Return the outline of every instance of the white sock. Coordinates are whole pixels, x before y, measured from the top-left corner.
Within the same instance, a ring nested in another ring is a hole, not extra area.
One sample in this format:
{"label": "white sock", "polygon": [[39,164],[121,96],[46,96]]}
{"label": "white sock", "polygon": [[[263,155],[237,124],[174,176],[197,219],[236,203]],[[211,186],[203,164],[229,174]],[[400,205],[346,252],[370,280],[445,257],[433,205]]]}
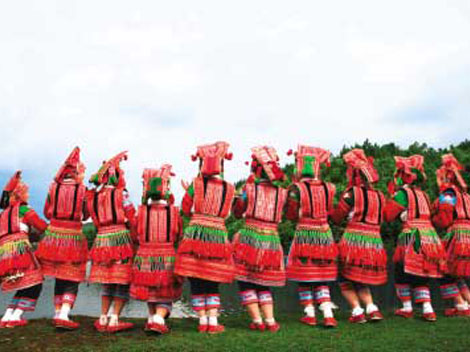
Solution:
{"label": "white sock", "polygon": [[275,318],[265,318],[265,321],[267,325],[274,325],[275,323]]}
{"label": "white sock", "polygon": [[199,324],[202,325],[207,325],[208,323],[208,316],[200,316],[199,319]]}
{"label": "white sock", "polygon": [[13,308],[7,308],[7,310],[6,310],[4,315],[1,320],[1,321],[5,322],[10,320],[13,314],[14,310]]}
{"label": "white sock", "polygon": [[352,316],[358,316],[364,313],[364,309],[363,309],[359,306],[358,306],[352,309]]}
{"label": "white sock", "polygon": [[65,304],[63,305],[62,306],[59,315],[59,319],[64,320],[69,320],[69,318],[68,316],[71,309],[70,305],[66,304]]}
{"label": "white sock", "polygon": [[458,311],[464,311],[468,309],[468,304],[464,304],[466,303],[462,304],[456,304],[456,306],[455,306]]}
{"label": "white sock", "polygon": [[427,314],[428,313],[432,313],[434,312],[433,308],[431,304],[431,302],[424,302],[422,306],[423,308],[423,313]]}
{"label": "white sock", "polygon": [[217,316],[210,316],[208,320],[209,325],[215,326],[218,325],[218,320]]}
{"label": "white sock", "polygon": [[319,308],[323,313],[323,317],[326,318],[333,318],[333,306],[331,302],[325,302],[321,304],[320,304]]}
{"label": "white sock", "polygon": [[263,321],[261,317],[259,318],[253,319],[253,323],[258,324],[256,325],[262,324]]}
{"label": "white sock", "polygon": [[315,317],[315,307],[313,305],[309,305],[304,308],[304,312],[307,317]]}
{"label": "white sock", "polygon": [[16,321],[21,320],[22,314],[25,312],[22,309],[16,308],[13,313],[10,320]]}
{"label": "white sock", "polygon": [[410,300],[408,301],[404,301],[403,304],[403,308],[402,306],[401,310],[407,312],[412,312],[413,308],[412,305],[412,301]]}
{"label": "white sock", "polygon": [[149,324],[153,323],[153,317],[151,314],[148,318],[147,323]]}
{"label": "white sock", "polygon": [[371,303],[366,306],[366,310],[367,314],[370,314],[376,311],[378,311],[378,307],[375,304]]}
{"label": "white sock", "polygon": [[157,314],[156,313],[153,317],[153,322],[161,325],[165,325],[165,321],[164,318]]}
{"label": "white sock", "polygon": [[106,314],[101,314],[99,320],[101,325],[107,325],[108,323],[108,318]]}
{"label": "white sock", "polygon": [[109,321],[109,325],[112,326],[114,326],[118,324],[119,320],[118,316],[115,314],[111,314]]}

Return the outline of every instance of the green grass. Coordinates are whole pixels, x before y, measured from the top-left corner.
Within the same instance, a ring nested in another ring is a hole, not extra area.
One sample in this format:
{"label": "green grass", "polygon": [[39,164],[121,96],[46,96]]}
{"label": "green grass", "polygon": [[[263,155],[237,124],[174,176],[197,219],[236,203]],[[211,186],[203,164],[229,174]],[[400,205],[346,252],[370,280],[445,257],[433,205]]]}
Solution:
{"label": "green grass", "polygon": [[0,330],[0,351],[6,351],[131,351],[268,351],[272,352],[283,351],[379,351],[384,352],[395,351],[470,351],[470,318],[439,318],[437,323],[429,323],[416,319],[407,320],[388,315],[382,323],[358,325],[348,323],[345,316],[341,316],[338,328],[330,330],[319,327],[309,327],[298,322],[298,316],[281,314],[278,318],[282,325],[281,331],[274,333],[251,331],[247,330],[248,320],[242,313],[221,318],[227,329],[224,334],[216,335],[199,334],[196,330],[196,321],[191,319],[170,319],[172,331],[169,335],[159,337],[145,333],[142,329],[144,320],[131,320],[137,324],[133,330],[113,335],[96,333],[93,327],[93,319],[86,317],[76,318],[83,325],[79,331],[57,333],[48,320],[32,320],[28,326],[21,328]]}

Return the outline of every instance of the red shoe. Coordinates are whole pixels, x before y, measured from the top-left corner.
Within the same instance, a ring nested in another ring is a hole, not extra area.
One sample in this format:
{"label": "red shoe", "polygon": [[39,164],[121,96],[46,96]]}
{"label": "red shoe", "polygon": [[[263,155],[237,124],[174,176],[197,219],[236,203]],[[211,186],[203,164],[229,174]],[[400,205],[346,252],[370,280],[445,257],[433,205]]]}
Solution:
{"label": "red shoe", "polygon": [[6,326],[7,322],[1,321],[0,322],[0,329],[5,328],[6,328]]}
{"label": "red shoe", "polygon": [[120,322],[120,320],[117,324],[112,326],[108,325],[106,331],[111,332],[109,333],[114,333],[131,329],[132,327],[133,329],[134,324],[129,322]]}
{"label": "red shoe", "polygon": [[5,327],[8,328],[12,328],[17,327],[24,326],[28,324],[28,321],[25,319],[22,319],[18,320],[10,321],[6,322]]}
{"label": "red shoe", "polygon": [[266,329],[266,325],[263,323],[256,323],[252,322],[251,324],[250,322],[249,329],[252,330],[265,331]]}
{"label": "red shoe", "polygon": [[267,330],[271,332],[275,332],[279,331],[281,326],[280,325],[278,322],[274,322],[276,323],[270,325],[266,325]]}
{"label": "red shoe", "polygon": [[204,333],[208,332],[208,324],[203,325],[199,324],[198,326],[198,330],[200,333]]}
{"label": "red shoe", "polygon": [[408,319],[413,318],[414,313],[412,312],[414,311],[406,311],[402,309],[398,309],[393,313],[397,316],[399,316]]}
{"label": "red shoe", "polygon": [[160,334],[166,334],[170,332],[170,330],[166,325],[162,324],[155,323],[151,323],[150,325],[149,323],[149,329],[154,332],[156,332]]}
{"label": "red shoe", "polygon": [[152,330],[150,328],[151,324],[147,322],[146,322],[144,326],[144,331],[148,331]]}
{"label": "red shoe", "polygon": [[94,324],[95,329],[99,332],[106,332],[107,330],[107,325],[103,325],[101,324],[99,319],[95,321]]}
{"label": "red shoe", "polygon": [[379,310],[377,310],[369,314],[367,318],[372,322],[377,322],[383,320],[384,318],[382,314]]}
{"label": "red shoe", "polygon": [[302,316],[304,317],[300,318],[300,322],[307,325],[314,326],[318,323],[317,322],[316,317]]}
{"label": "red shoe", "polygon": [[446,308],[444,312],[444,316],[449,317],[457,316],[457,309],[455,308]]}
{"label": "red shoe", "polygon": [[53,324],[56,328],[68,330],[75,330],[79,328],[80,324],[76,322],[70,320],[56,319],[58,318],[54,319],[53,320]]}
{"label": "red shoe", "polygon": [[327,327],[331,327],[332,328],[337,326],[338,324],[335,318],[334,317],[330,317],[328,318],[324,318],[323,321],[323,326]]}
{"label": "red shoe", "polygon": [[349,322],[352,323],[362,324],[367,322],[366,318],[364,314],[360,314],[360,315],[353,316],[351,315],[349,319]]}
{"label": "red shoe", "polygon": [[225,331],[225,327],[223,325],[219,324],[217,325],[208,325],[207,332],[207,333],[212,334],[216,334],[221,333]]}
{"label": "red shoe", "polygon": [[457,310],[457,315],[459,316],[463,316],[467,317],[470,316],[470,309],[465,309],[467,310]]}
{"label": "red shoe", "polygon": [[423,313],[422,318],[427,321],[432,322],[436,322],[437,318],[436,313],[434,312],[430,312],[432,313]]}

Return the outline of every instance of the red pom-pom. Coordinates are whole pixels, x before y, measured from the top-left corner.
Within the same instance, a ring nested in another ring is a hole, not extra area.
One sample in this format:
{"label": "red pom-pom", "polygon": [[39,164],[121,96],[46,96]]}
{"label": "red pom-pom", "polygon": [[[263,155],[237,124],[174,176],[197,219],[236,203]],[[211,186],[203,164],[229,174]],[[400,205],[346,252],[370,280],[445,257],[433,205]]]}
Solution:
{"label": "red pom-pom", "polygon": [[225,155],[225,159],[230,160],[232,160],[233,156],[233,153],[228,153]]}
{"label": "red pom-pom", "polygon": [[291,149],[290,148],[287,152],[287,155],[290,156],[293,154],[293,150]]}
{"label": "red pom-pom", "polygon": [[191,159],[193,162],[197,160],[197,156],[195,155],[191,155]]}

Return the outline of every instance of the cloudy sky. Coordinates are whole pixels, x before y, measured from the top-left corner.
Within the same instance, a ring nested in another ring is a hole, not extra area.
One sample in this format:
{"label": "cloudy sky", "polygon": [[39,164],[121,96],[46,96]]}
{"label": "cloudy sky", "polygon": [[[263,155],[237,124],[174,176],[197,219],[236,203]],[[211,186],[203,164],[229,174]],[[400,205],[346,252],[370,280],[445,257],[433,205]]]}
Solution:
{"label": "cloudy sky", "polygon": [[246,176],[249,147],[260,144],[274,144],[287,163],[286,151],[301,142],[325,147],[337,152],[343,145],[370,139],[375,142],[392,142],[407,145],[416,140],[435,146],[444,146],[470,137],[470,2],[465,0],[387,1],[274,1],[270,0],[230,1],[124,1],[55,1],[3,1],[0,7],[0,183],[4,184],[9,174],[20,167],[31,185],[34,205],[41,206],[50,180],[73,146],[80,144],[89,174],[105,159],[122,150],[129,150],[129,159],[125,164],[130,192],[136,200],[140,193],[140,175],[143,168],[171,161],[177,174],[174,184],[177,195],[181,196],[179,179],[189,180],[196,172],[198,166],[189,160],[198,143],[226,140],[232,144],[235,160],[227,164],[227,178],[233,180]]}

